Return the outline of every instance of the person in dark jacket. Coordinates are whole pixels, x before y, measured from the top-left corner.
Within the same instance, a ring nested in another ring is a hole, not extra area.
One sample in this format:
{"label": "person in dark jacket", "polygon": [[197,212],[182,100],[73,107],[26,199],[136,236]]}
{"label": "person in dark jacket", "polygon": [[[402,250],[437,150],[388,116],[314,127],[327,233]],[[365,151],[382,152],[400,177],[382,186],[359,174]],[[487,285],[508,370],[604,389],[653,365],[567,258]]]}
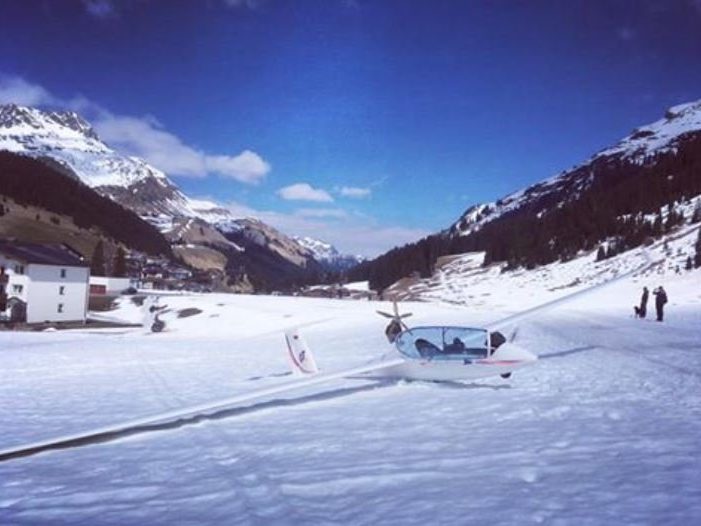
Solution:
{"label": "person in dark jacket", "polygon": [[639,317],[644,319],[646,316],[647,303],[649,298],[649,291],[647,287],[644,287],[643,290],[640,303],[639,312],[638,310]]}
{"label": "person in dark jacket", "polygon": [[655,302],[657,317],[657,322],[662,322],[664,315],[664,306],[668,300],[667,295],[663,287],[659,286],[658,288],[653,291],[653,293],[656,297]]}

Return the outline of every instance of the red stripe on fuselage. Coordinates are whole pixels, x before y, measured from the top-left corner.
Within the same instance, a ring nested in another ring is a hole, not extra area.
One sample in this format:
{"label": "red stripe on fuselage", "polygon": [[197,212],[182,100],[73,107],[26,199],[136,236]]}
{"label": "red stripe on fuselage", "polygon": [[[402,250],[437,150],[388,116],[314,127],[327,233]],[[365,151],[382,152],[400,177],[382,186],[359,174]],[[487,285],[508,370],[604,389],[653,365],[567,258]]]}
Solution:
{"label": "red stripe on fuselage", "polygon": [[513,364],[522,363],[522,360],[501,360],[497,361],[489,360],[481,360],[477,362],[476,363],[488,365],[508,365]]}

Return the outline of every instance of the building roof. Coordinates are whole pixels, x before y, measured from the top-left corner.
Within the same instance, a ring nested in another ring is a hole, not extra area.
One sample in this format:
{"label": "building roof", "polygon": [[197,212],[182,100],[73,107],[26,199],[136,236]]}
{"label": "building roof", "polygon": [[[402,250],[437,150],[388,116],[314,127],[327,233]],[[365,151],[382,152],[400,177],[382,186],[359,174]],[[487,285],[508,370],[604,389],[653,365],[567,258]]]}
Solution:
{"label": "building roof", "polygon": [[80,267],[89,267],[89,263],[76,252],[66,245],[29,243],[12,240],[4,240],[0,239],[0,253],[9,258],[29,264],[37,264]]}

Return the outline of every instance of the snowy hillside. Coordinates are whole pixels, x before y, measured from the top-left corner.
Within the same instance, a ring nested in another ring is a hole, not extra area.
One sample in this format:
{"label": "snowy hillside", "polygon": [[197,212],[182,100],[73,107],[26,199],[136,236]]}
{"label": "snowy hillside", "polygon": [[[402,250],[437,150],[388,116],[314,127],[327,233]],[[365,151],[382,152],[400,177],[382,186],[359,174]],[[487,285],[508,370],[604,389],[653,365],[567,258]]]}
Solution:
{"label": "snowy hillside", "polygon": [[[130,435],[0,462],[0,523],[10,525],[87,523],[124,526],[150,524],[593,524],[695,524],[701,521],[701,459],[697,452],[701,430],[701,353],[701,296],[698,272],[664,277],[670,299],[665,323],[634,319],[627,312],[642,283],[636,276],[520,322],[516,341],[541,356],[539,362],[506,380],[497,378],[470,383],[430,383],[377,379],[346,379],[203,417],[137,429]],[[170,333],[146,334],[140,329],[86,330],[46,333],[0,332],[0,449],[64,433],[71,433],[278,385],[289,380],[282,328],[301,324],[318,363],[326,373],[356,366],[389,350],[383,332],[385,321],[373,312],[390,308],[387,303],[214,294],[164,297]],[[479,325],[501,319],[517,305],[489,308],[413,303],[401,307],[414,313],[410,323]],[[140,320],[140,309],[128,297],[113,315]]]}
{"label": "snowy hillside", "polygon": [[674,150],[676,144],[680,137],[687,133],[697,132],[701,130],[701,99],[699,101],[678,105],[668,109],[664,117],[656,122],[635,129],[632,133],[617,144],[596,154],[594,158],[614,156],[620,156],[640,163],[648,156],[665,151]]}
{"label": "snowy hillside", "polygon": [[[484,253],[479,252],[445,257],[439,259],[435,273],[428,279],[409,278],[401,280],[385,291],[385,296],[406,299],[445,302],[479,308],[527,308],[541,302],[546,298],[555,299],[635,270],[644,269],[637,276],[641,286],[646,285],[651,289],[671,278],[688,273],[685,269],[688,258],[694,259],[696,242],[701,224],[688,224],[650,246],[628,251],[603,261],[597,261],[597,250],[567,262],[557,262],[530,270],[518,269],[504,273],[500,264],[483,267]],[[634,293],[630,298],[629,311],[637,298]]]}
{"label": "snowy hillside", "polygon": [[[701,197],[701,179],[697,173],[701,162],[701,101],[671,108],[663,119],[637,129],[628,137],[573,169],[537,183],[495,201],[472,206],[449,228],[427,237],[394,249],[352,270],[349,277],[353,280],[368,280],[373,289],[383,290],[401,280],[404,289],[416,275],[426,277],[432,274],[440,257],[482,251],[484,265],[499,264],[499,270],[515,271],[517,276],[525,269],[536,269],[589,256],[602,245],[609,246],[609,252],[621,253],[647,245],[675,232],[681,225],[689,223],[694,212],[687,207]],[[504,274],[501,279],[510,280],[510,275]]]}
{"label": "snowy hillside", "polygon": [[613,146],[602,150],[580,165],[537,183],[527,188],[508,195],[494,202],[472,205],[449,230],[453,233],[464,236],[480,229],[483,225],[511,212],[531,206],[540,206],[542,215],[548,209],[560,206],[565,202],[575,197],[593,182],[591,166],[597,163],[606,163],[613,159],[639,164],[643,163],[647,157],[664,152],[674,152],[680,140],[689,135],[701,132],[701,100],[676,106],[668,110],[663,118],[653,123],[636,128],[632,133]]}

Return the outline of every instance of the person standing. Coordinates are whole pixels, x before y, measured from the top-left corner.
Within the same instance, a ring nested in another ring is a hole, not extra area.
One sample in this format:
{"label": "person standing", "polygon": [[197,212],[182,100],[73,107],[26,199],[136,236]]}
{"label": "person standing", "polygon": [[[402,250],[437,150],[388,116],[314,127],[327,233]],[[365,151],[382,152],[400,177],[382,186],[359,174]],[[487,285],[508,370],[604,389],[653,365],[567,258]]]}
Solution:
{"label": "person standing", "polygon": [[647,305],[649,297],[649,292],[648,288],[644,285],[643,292],[641,298],[639,310],[639,317],[644,319],[646,317],[646,313]]}
{"label": "person standing", "polygon": [[662,323],[664,315],[664,306],[668,300],[666,292],[662,286],[659,286],[653,293],[656,297],[655,303],[657,316],[657,321]]}

